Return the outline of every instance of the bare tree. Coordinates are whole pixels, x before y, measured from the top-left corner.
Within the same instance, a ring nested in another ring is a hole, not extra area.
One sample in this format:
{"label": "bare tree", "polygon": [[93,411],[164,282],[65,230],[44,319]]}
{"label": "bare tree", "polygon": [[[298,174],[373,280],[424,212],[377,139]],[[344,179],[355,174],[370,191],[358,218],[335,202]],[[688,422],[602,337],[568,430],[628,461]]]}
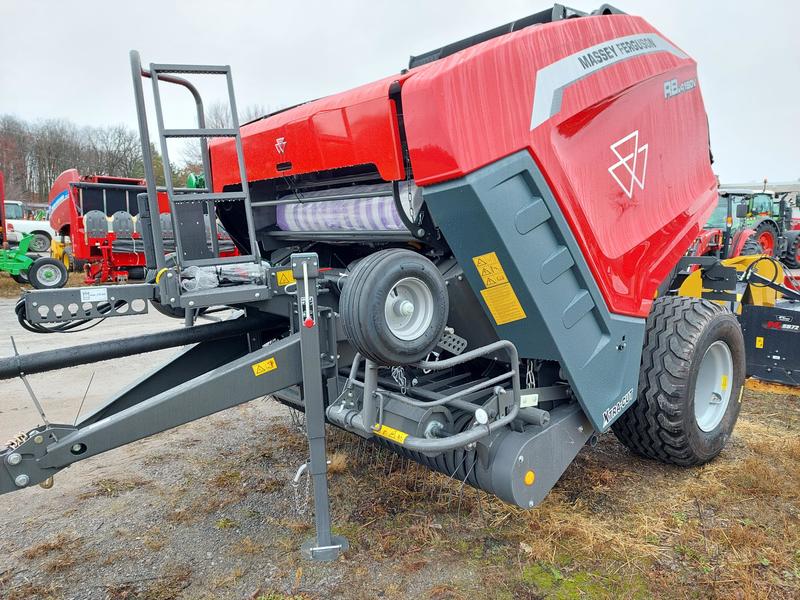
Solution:
{"label": "bare tree", "polygon": [[[4,172],[7,196],[30,201],[46,201],[53,183],[60,173],[69,168],[76,168],[83,174],[99,174],[115,176],[143,177],[144,170],[140,143],[137,133],[121,125],[89,128],[79,128],[69,121],[54,119],[30,123],[9,115],[0,115],[0,169]],[[154,168],[159,183],[163,183],[163,171],[161,157],[153,147]],[[170,164],[172,172],[177,173],[176,169]]]}
{"label": "bare tree", "polygon": [[[205,114],[206,128],[231,128],[232,122],[230,108],[227,102],[217,101],[205,108]],[[199,140],[188,140],[182,149],[183,165],[184,169],[198,174],[202,169],[202,160]],[[250,104],[239,110],[238,121],[240,125],[255,120],[268,114],[269,110],[261,104]]]}

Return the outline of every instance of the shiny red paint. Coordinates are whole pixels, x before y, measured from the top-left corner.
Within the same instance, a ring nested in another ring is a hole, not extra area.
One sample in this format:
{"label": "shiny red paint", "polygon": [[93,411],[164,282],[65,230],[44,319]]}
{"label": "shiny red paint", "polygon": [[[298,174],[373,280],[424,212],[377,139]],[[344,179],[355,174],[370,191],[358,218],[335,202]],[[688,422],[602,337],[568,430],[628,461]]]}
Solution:
{"label": "shiny red paint", "polygon": [[[373,164],[384,180],[397,180],[405,178],[395,104],[389,97],[389,88],[394,81],[402,81],[406,76],[395,76],[356,88],[345,93],[316,100],[245,125],[241,129],[246,168],[249,182],[296,174],[327,170],[357,165]],[[227,185],[240,183],[238,167],[234,144],[228,140],[212,140],[210,144],[214,190],[219,192]]]}
{"label": "shiny red paint", "polygon": [[697,237],[694,245],[690,250],[689,254],[693,256],[702,256],[714,254],[719,250],[722,244],[723,237],[723,233],[721,229],[716,228],[714,229],[703,229]]}
{"label": "shiny red paint", "polygon": [[741,252],[747,240],[755,234],[754,229],[746,228],[735,233],[731,245],[730,257],[737,257],[741,255]]}
{"label": "shiny red paint", "polygon": [[[400,81],[407,144],[415,181],[423,187],[463,176],[522,149],[528,151],[541,169],[572,230],[612,313],[646,317],[658,286],[697,237],[717,201],[716,181],[710,165],[707,121],[699,86],[665,99],[665,83],[673,79],[683,82],[698,79],[694,60],[661,51],[629,58],[578,80],[564,89],[560,112],[530,130],[537,72],[561,59],[595,45],[630,35],[658,33],[641,18],[622,15],[577,18],[529,27],[474,46],[443,59],[363,87],[297,107],[243,127],[242,131],[249,181],[360,164],[375,164],[384,180],[400,179],[403,173],[395,108],[388,95],[391,82]],[[637,131],[640,146],[648,144],[648,160],[643,189],[635,187],[630,197],[611,176],[608,169],[618,160],[610,146]],[[212,145],[211,156],[215,190],[239,181],[231,140]],[[318,124],[335,118],[338,136]],[[279,173],[276,164],[291,161],[291,169]],[[286,150],[280,157],[275,145],[282,137]]]}

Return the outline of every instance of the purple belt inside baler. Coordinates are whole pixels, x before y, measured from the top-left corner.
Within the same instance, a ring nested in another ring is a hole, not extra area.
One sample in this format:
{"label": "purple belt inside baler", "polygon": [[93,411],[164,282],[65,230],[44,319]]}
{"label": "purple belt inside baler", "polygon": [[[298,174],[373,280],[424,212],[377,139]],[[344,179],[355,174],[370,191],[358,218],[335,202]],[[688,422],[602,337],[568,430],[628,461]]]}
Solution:
{"label": "purple belt inside baler", "polygon": [[[394,198],[390,196],[378,196],[370,198],[360,198],[322,202],[316,201],[303,203],[279,205],[276,211],[277,226],[284,231],[304,232],[315,231],[325,232],[336,231],[397,231],[406,229],[396,207]],[[419,196],[416,186],[403,183],[400,187],[401,204],[409,206],[407,214],[412,215]],[[346,190],[351,193],[362,193],[366,191],[384,191],[387,186],[354,186]],[[342,190],[332,190],[315,194],[304,194],[303,198],[308,200],[336,194],[341,196]]]}

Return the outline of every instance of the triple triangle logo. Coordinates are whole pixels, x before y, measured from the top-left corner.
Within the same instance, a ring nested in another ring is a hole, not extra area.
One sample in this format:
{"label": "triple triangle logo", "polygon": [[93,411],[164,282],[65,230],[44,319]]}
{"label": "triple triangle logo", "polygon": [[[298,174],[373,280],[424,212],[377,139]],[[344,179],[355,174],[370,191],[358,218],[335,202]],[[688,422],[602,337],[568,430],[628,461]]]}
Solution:
{"label": "triple triangle logo", "polygon": [[633,197],[634,185],[638,185],[639,189],[644,190],[647,165],[649,143],[639,146],[639,131],[636,130],[610,145],[610,149],[619,160],[609,167],[608,171],[629,199]]}

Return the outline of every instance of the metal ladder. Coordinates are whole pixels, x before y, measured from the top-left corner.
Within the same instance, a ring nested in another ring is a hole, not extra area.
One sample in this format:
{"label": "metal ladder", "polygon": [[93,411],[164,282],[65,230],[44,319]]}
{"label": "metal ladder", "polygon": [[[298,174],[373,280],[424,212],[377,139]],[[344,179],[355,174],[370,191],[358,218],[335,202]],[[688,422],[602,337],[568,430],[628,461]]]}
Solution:
{"label": "metal ladder", "polygon": [[[181,269],[190,266],[214,266],[233,263],[260,262],[260,255],[255,230],[230,66],[167,64],[150,63],[149,70],[142,69],[138,52],[131,51],[131,63],[148,193],[148,199],[151,214],[158,215],[157,189],[153,170],[142,82],[143,76],[151,79],[166,188],[169,200],[176,246],[176,262]],[[173,183],[167,141],[172,138],[199,138],[205,178],[206,187],[187,193],[177,191]],[[222,202],[243,202],[249,240],[249,254],[225,257],[220,256],[216,222],[216,204]],[[196,86],[177,74],[210,75],[224,75],[226,79],[232,128],[206,128],[202,99]],[[234,138],[240,177],[242,184],[241,191],[225,192],[214,192],[207,141],[212,138]],[[180,85],[193,95],[197,110],[197,128],[183,129],[170,129],[165,127],[159,85],[163,82]],[[158,268],[164,268],[163,234],[159,218],[152,218],[156,259]],[[207,246],[206,215],[208,219],[211,235],[211,250]]]}

